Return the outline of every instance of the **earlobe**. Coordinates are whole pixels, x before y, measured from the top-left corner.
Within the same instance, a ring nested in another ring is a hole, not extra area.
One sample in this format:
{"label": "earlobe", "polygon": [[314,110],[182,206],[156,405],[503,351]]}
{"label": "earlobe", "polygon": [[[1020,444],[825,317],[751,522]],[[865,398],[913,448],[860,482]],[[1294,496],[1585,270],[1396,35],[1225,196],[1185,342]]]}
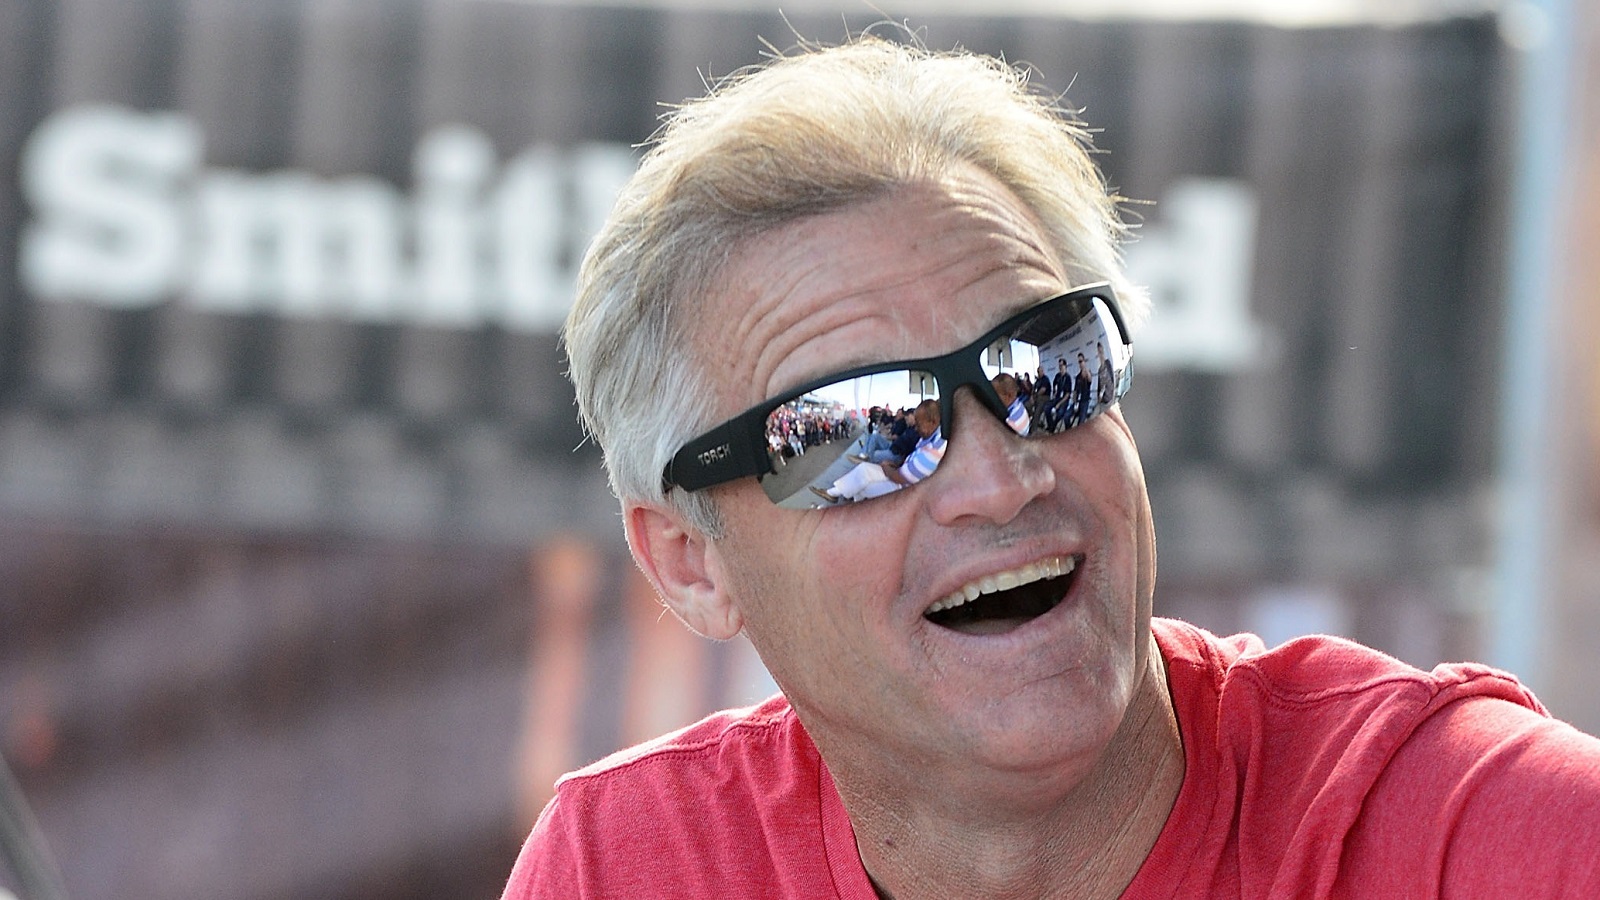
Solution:
{"label": "earlobe", "polygon": [[641,569],[671,610],[696,633],[717,640],[727,640],[738,634],[742,627],[742,617],[726,591],[716,547],[703,535],[683,524],[673,512],[652,506],[637,505],[624,508],[624,524],[629,548]]}

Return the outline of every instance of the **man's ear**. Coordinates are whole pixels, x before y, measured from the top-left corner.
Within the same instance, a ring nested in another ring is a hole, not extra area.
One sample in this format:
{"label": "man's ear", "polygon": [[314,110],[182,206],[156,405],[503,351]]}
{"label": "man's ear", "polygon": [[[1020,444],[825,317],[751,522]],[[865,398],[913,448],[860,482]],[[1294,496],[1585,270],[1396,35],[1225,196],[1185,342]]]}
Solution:
{"label": "man's ear", "polygon": [[682,523],[676,512],[654,506],[630,505],[624,511],[625,532],[630,550],[641,569],[671,610],[696,633],[717,640],[727,640],[738,634],[742,627],[741,613],[728,595],[717,549],[704,535]]}

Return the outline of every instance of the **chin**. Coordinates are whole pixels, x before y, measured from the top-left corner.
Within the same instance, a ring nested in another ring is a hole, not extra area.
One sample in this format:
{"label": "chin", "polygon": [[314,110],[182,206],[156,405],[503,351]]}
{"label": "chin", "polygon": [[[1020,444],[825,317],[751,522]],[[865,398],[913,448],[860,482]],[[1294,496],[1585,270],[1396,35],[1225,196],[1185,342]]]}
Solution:
{"label": "chin", "polygon": [[965,713],[952,712],[949,722],[968,720],[967,757],[991,770],[1016,772],[1075,771],[1093,767],[1113,741],[1127,711],[1131,696],[1117,684],[1127,679],[1111,679],[1112,684],[1085,684],[1076,678],[1072,684],[1036,685],[1002,700]]}

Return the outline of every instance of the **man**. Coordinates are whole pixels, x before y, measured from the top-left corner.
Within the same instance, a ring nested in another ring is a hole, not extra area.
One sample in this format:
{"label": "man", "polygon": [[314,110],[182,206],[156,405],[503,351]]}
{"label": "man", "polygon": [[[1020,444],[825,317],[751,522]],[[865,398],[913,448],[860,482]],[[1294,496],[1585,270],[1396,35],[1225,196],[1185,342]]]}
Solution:
{"label": "man", "polygon": [[1008,373],[999,373],[990,380],[997,395],[1006,408],[1005,423],[1024,438],[1030,433],[1030,422],[1024,399],[1021,394],[1020,381],[1014,376]]}
{"label": "man", "polygon": [[[980,363],[998,335],[1026,353],[1080,339],[1123,344],[1146,303],[1118,268],[1119,215],[1085,150],[1083,134],[1002,63],[967,55],[939,56],[870,39],[778,60],[679,110],[641,166],[587,257],[566,336],[581,412],[606,455],[631,551],[668,606],[695,631],[720,641],[744,631],[784,693],[757,707],[723,713],[564,777],[524,847],[506,897],[1204,897],[1599,896],[1600,742],[1553,721],[1512,678],[1472,665],[1422,672],[1343,640],[1307,638],[1274,650],[1151,615],[1156,571],[1153,520],[1133,436],[1116,405],[1060,433],[1017,434]],[[888,496],[830,509],[784,509],[760,441],[773,410],[815,388],[859,388],[866,373],[935,386],[947,448],[933,475]]]}
{"label": "man", "polygon": [[946,444],[940,433],[940,412],[938,401],[928,400],[919,404],[914,411],[915,433],[921,437],[902,461],[887,460],[880,462],[861,461],[825,489],[811,486],[810,490],[825,501],[832,503],[863,500],[886,495],[925,478],[936,469],[944,453]]}
{"label": "man", "polygon": [[1080,352],[1077,355],[1078,370],[1073,380],[1073,408],[1070,424],[1074,426],[1086,420],[1094,412],[1094,394],[1092,388],[1093,377],[1089,371],[1084,353]]}
{"label": "man", "polygon": [[1053,433],[1072,418],[1074,396],[1073,392],[1074,380],[1068,369],[1067,359],[1063,357],[1058,360],[1058,370],[1052,382],[1051,401],[1045,416],[1045,428]]}
{"label": "man", "polygon": [[1097,342],[1096,347],[1097,356],[1096,383],[1096,401],[1100,407],[1105,407],[1115,403],[1116,377],[1111,364],[1105,353],[1103,342]]}
{"label": "man", "polygon": [[1033,379],[1034,391],[1031,397],[1030,410],[1037,414],[1039,409],[1050,396],[1050,384],[1044,366],[1041,364],[1036,367],[1036,372]]}
{"label": "man", "polygon": [[914,429],[914,410],[906,410],[904,415],[891,416],[885,411],[885,416],[888,420],[880,430],[873,430],[860,439],[857,453],[848,454],[849,460],[859,463],[867,462],[876,463],[892,462],[899,464],[910,454],[919,438]]}

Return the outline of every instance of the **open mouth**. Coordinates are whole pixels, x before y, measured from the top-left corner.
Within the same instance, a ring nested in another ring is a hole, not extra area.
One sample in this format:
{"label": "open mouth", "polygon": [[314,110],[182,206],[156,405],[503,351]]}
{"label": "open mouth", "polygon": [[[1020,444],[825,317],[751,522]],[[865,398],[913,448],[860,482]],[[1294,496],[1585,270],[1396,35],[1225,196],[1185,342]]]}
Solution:
{"label": "open mouth", "polygon": [[969,634],[992,634],[1011,630],[1049,611],[1059,604],[1069,590],[1081,559],[1075,556],[1052,558],[1011,570],[984,577],[934,603],[924,615],[931,623]]}

